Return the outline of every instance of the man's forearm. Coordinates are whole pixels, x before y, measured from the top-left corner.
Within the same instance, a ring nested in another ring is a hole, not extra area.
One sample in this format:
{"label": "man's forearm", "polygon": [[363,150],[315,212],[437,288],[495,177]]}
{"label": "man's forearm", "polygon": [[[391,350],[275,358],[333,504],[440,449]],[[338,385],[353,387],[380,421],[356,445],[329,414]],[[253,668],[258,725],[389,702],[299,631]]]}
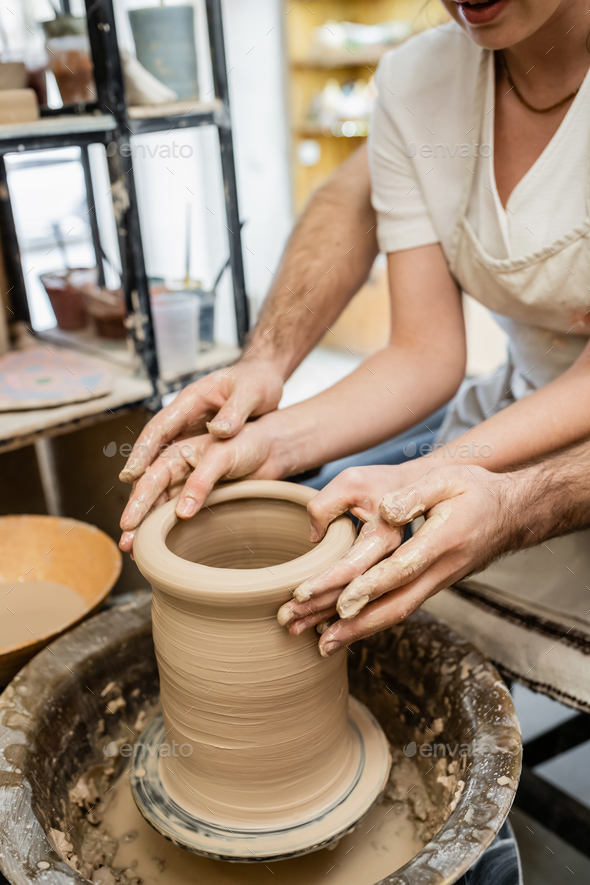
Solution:
{"label": "man's forearm", "polygon": [[366,148],[361,148],[341,166],[330,180],[314,194],[292,234],[255,327],[245,348],[244,359],[264,359],[278,364],[285,380],[323,336],[367,278],[378,251],[375,229],[375,214],[370,201],[370,181]]}
{"label": "man's forearm", "polygon": [[512,549],[533,546],[548,539],[590,527],[590,439],[579,444],[554,454],[535,464],[506,475],[507,485],[507,506],[516,518],[518,529]]}

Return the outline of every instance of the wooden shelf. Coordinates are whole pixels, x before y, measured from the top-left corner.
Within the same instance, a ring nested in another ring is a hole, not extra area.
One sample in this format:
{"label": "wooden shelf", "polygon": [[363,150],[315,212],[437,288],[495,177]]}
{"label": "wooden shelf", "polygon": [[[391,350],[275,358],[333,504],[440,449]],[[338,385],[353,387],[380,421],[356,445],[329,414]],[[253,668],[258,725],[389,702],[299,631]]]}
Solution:
{"label": "wooden shelf", "polygon": [[[337,80],[341,87],[353,80],[369,81],[376,71],[378,63],[386,52],[397,50],[408,38],[393,44],[336,48],[318,42],[318,28],[329,26],[329,22],[351,22],[371,26],[390,21],[407,22],[406,33],[415,34],[449,20],[442,4],[427,4],[421,0],[315,0],[288,0],[284,6],[286,51],[289,81],[289,103],[291,118],[291,140],[293,204],[298,214],[306,204],[312,192],[323,184],[338,166],[343,162],[363,143],[364,135],[335,136],[323,127],[307,124],[312,104],[325,87],[329,78]],[[298,142],[306,138],[318,139],[321,147],[316,164],[310,166],[300,159]]]}
{"label": "wooden shelf", "polygon": [[45,117],[26,123],[0,125],[0,140],[28,139],[34,137],[57,137],[64,135],[83,134],[109,131],[116,129],[116,122],[114,116],[107,114],[83,114],[79,115],[65,115]]}
{"label": "wooden shelf", "polygon": [[113,136],[117,124],[114,116],[107,114],[73,114],[44,117],[27,123],[0,125],[0,154],[33,150],[87,145],[97,142],[107,143]]}
{"label": "wooden shelf", "polygon": [[148,403],[153,394],[153,387],[147,378],[137,377],[123,370],[115,370],[111,364],[105,364],[113,377],[113,389],[109,394],[79,403],[74,403],[51,408],[26,410],[0,413],[0,451],[9,451],[29,445],[44,437],[60,435]]}
{"label": "wooden shelf", "polygon": [[68,331],[60,329],[56,327],[37,333],[37,337],[43,341],[62,347],[73,349],[114,364],[131,372],[138,363],[130,341],[124,339],[120,340],[113,340],[102,338],[96,335],[90,326],[78,331]]}
{"label": "wooden shelf", "polygon": [[[109,394],[82,402],[50,408],[0,412],[0,452],[14,450],[31,444],[44,437],[55,436],[107,419],[116,414],[142,406],[149,406],[154,398],[154,389],[144,373],[135,372],[138,360],[125,341],[111,341],[97,337],[90,328],[75,332],[67,332],[56,327],[37,334],[40,341],[49,343],[54,347],[64,347],[84,353],[103,364],[113,377],[113,389]],[[241,349],[237,346],[201,343],[194,370],[183,375],[160,373],[160,394],[170,393],[181,389],[193,381],[217,369],[232,365],[240,357]]]}
{"label": "wooden shelf", "polygon": [[[138,359],[127,340],[110,340],[97,336],[91,327],[74,332],[66,331],[55,327],[36,334],[40,339],[58,346],[67,347],[84,353],[89,356],[100,359],[113,365],[130,373],[134,372],[138,365]],[[239,358],[241,350],[238,346],[205,342],[201,342],[193,371],[180,375],[176,373],[160,373],[165,392],[184,386],[192,380],[214,370],[231,364]]]}
{"label": "wooden shelf", "polygon": [[227,113],[222,102],[216,98],[210,102],[202,102],[195,99],[158,105],[142,106],[129,106],[128,111],[129,120],[133,134],[173,129],[186,128],[204,125],[215,125],[228,128],[230,124]]}
{"label": "wooden shelf", "polygon": [[336,51],[331,49],[316,49],[306,57],[296,58],[291,59],[292,68],[309,69],[333,69],[369,67],[370,73],[375,73],[376,67],[383,54],[399,44],[380,46],[352,50],[344,49]]}
{"label": "wooden shelf", "polygon": [[327,127],[322,127],[310,125],[304,126],[294,128],[294,133],[297,137],[306,138],[321,138],[319,137],[330,138],[359,139],[366,138],[368,134],[360,135],[355,134],[350,136],[344,134],[336,135]]}
{"label": "wooden shelf", "polygon": [[166,392],[171,392],[178,390],[202,376],[217,369],[232,365],[240,358],[241,350],[238,346],[217,344],[207,346],[202,344],[202,349],[198,354],[194,371],[183,375],[168,373],[161,373],[161,381],[166,388]]}

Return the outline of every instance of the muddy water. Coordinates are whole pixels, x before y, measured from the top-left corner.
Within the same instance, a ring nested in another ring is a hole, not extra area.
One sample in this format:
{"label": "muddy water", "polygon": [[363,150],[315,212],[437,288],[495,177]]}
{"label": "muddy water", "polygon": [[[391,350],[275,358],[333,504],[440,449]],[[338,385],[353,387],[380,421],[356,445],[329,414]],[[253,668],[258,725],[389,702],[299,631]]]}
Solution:
{"label": "muddy water", "polygon": [[0,652],[25,642],[33,642],[63,629],[87,609],[88,605],[82,597],[69,586],[49,581],[14,582],[0,584]]}
{"label": "muddy water", "polygon": [[211,860],[193,855],[167,841],[146,823],[136,808],[131,793],[128,776],[123,776],[111,791],[108,803],[104,810],[102,828],[120,843],[111,868],[126,869],[127,877],[139,876],[145,885],[262,885],[317,885],[332,882],[338,885],[372,885],[401,867],[423,847],[405,805],[388,801],[378,804],[353,833],[342,839],[335,849],[321,851],[291,860],[266,864],[233,864]]}

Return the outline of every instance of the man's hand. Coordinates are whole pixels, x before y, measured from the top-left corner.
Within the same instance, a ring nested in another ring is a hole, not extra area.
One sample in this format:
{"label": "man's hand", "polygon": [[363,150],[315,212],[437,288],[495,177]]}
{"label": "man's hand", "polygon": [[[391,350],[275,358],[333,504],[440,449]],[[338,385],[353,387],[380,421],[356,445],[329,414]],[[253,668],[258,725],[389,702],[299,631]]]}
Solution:
{"label": "man's hand", "polygon": [[221,439],[232,437],[241,429],[249,417],[262,415],[276,408],[282,395],[283,377],[272,362],[252,360],[245,360],[228,369],[222,369],[212,373],[187,386],[170,405],[158,412],[144,428],[120,476],[121,481],[130,483],[137,480],[158,455],[160,446],[198,434],[208,432]]}
{"label": "man's hand", "polygon": [[[330,572],[307,581],[294,591],[297,602],[286,603],[279,611],[279,623],[288,624],[290,632],[296,634],[322,621],[324,628],[319,645],[322,655],[328,656],[352,642],[380,631],[404,619],[433,594],[465,576],[482,569],[499,555],[523,544],[523,529],[515,513],[514,492],[516,474],[493,474],[482,468],[446,466],[433,468],[416,480],[385,495],[376,506],[374,491],[366,500],[365,513],[368,518],[354,547]],[[363,480],[356,476],[357,489],[353,488],[342,473],[308,505],[319,538],[328,522],[346,509],[365,519],[358,503],[358,486]],[[358,468],[359,475],[366,471],[382,471],[381,492],[391,485],[390,471],[398,469],[424,470],[425,460],[419,459],[400,468]],[[400,546],[403,527],[423,513],[427,519],[410,540]],[[326,622],[337,613],[340,619],[326,627]],[[372,474],[371,485],[378,481],[377,474]]]}
{"label": "man's hand", "polygon": [[385,489],[401,488],[425,472],[424,459],[419,459],[402,465],[386,466],[355,467],[346,469],[313,498],[307,506],[311,521],[310,540],[319,541],[324,535],[330,522],[347,511],[360,520],[363,524],[356,542],[348,553],[330,569],[307,580],[294,591],[295,600],[284,604],[277,615],[281,626],[288,626],[291,633],[296,635],[334,615],[337,610],[337,602],[344,587],[400,546],[404,533],[404,527],[389,525],[380,515],[379,508]]}
{"label": "man's hand", "polygon": [[[282,395],[283,377],[273,362],[259,360],[245,360],[228,369],[219,370],[187,386],[171,404],[156,414],[142,431],[119,478],[124,482],[135,483],[121,521],[121,527],[124,531],[120,545],[122,550],[130,552],[133,542],[134,530],[149,511],[169,499],[171,486],[175,486],[173,494],[181,490],[178,484],[187,477],[214,441],[233,437],[241,430],[249,417],[261,415],[276,409]],[[181,449],[185,452],[192,451],[188,459],[178,454]]]}

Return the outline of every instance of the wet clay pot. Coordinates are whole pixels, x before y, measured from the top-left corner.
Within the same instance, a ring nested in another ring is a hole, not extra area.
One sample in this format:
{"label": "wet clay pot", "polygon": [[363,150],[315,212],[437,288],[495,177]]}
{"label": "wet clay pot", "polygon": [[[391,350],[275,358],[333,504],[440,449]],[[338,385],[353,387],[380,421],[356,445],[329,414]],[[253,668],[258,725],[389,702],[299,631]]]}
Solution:
{"label": "wet clay pot", "polygon": [[[306,505],[315,493],[306,487],[284,482],[247,481],[218,488],[193,520],[177,520],[174,501],[155,511],[140,528],[133,549],[138,567],[153,587],[153,629],[161,683],[162,707],[166,734],[173,728],[176,740],[192,750],[160,763],[160,776],[166,792],[181,806],[200,820],[237,827],[273,827],[310,820],[327,811],[351,789],[363,750],[349,717],[346,650],[326,660],[319,655],[315,630],[296,637],[277,624],[276,612],[302,581],[330,567],[351,548],[357,533],[347,516],[334,520],[321,543],[311,544]],[[388,775],[388,764],[381,774],[381,790]]]}

